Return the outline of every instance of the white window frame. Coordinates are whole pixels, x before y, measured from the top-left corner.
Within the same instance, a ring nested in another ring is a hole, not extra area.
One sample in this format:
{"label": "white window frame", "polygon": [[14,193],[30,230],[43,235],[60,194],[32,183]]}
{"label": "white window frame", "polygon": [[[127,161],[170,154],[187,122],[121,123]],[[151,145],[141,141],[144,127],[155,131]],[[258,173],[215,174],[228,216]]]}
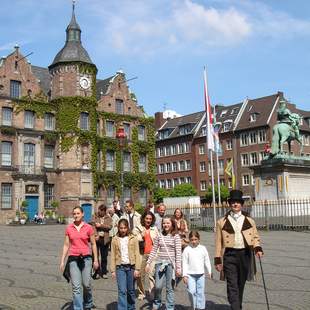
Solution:
{"label": "white window frame", "polygon": [[242,153],[241,156],[241,166],[244,167],[248,167],[250,162],[249,159],[249,154],[247,153]]}
{"label": "white window frame", "polygon": [[12,126],[13,113],[13,109],[9,107],[2,107],[2,125],[7,126]]}
{"label": "white window frame", "polygon": [[[44,145],[44,167],[47,168],[54,168],[54,161],[55,147],[52,145]],[[52,156],[47,156],[47,155],[51,155]]]}
{"label": "white window frame", "polygon": [[206,180],[202,180],[201,182],[200,180],[200,191],[206,191],[207,189],[207,184]]}
{"label": "white window frame", "polygon": [[50,113],[45,113],[44,116],[44,129],[47,130],[55,130],[55,118],[54,114]]}
{"label": "white window frame", "polygon": [[2,141],[1,144],[1,166],[5,166],[8,167],[12,166],[12,159],[13,143],[10,141]]}
{"label": "white window frame", "polygon": [[33,129],[34,127],[35,119],[35,115],[33,111],[26,110],[24,113],[24,127],[26,128]]}
{"label": "white window frame", "polygon": [[[242,177],[242,185],[245,186],[250,186],[251,181],[250,178],[250,174],[243,174]],[[248,178],[248,180],[245,179]],[[244,181],[249,181],[247,182]]]}

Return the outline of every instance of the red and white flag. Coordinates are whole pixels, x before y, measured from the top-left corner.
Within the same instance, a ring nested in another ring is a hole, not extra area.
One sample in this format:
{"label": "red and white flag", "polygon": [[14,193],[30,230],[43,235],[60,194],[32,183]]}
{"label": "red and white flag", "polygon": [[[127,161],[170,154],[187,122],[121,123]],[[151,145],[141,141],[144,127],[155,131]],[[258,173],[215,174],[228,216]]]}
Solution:
{"label": "red and white flag", "polygon": [[204,93],[205,105],[207,121],[207,146],[208,150],[215,151],[214,134],[213,121],[213,117],[211,107],[210,100],[208,92],[207,77],[206,69],[204,67]]}

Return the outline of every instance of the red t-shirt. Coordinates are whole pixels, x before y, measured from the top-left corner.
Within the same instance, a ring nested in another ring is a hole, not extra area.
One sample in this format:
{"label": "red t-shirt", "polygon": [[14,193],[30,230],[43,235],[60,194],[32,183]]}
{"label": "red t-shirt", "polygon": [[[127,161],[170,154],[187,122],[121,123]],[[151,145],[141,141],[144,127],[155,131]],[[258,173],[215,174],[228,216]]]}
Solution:
{"label": "red t-shirt", "polygon": [[153,243],[150,235],[150,230],[146,230],[144,236],[145,245],[144,250],[144,254],[150,254],[152,250]]}
{"label": "red t-shirt", "polygon": [[94,233],[93,227],[92,226],[88,224],[83,222],[83,224],[80,229],[80,231],[77,230],[73,223],[67,226],[65,234],[69,237],[70,244],[69,249],[69,256],[77,256],[81,255],[85,256],[91,254],[91,250],[89,244],[90,240],[90,236]]}

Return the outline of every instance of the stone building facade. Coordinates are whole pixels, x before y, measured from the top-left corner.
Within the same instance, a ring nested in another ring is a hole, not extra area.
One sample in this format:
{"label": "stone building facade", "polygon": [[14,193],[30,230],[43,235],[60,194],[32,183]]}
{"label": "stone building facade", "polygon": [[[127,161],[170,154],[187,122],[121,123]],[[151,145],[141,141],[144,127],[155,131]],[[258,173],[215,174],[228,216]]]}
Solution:
{"label": "stone building facade", "polygon": [[[73,206],[78,205],[84,207],[86,220],[90,218],[97,205],[102,203],[109,204],[118,196],[121,202],[130,198],[144,205],[155,182],[154,166],[155,162],[153,151],[155,145],[153,119],[146,117],[141,106],[138,106],[135,95],[129,90],[124,73],[120,71],[105,80],[97,79],[97,69],[81,42],[81,30],[76,20],[73,6],[72,18],[66,30],[66,41],[64,46],[55,57],[51,65],[47,68],[35,66],[29,63],[16,45],[14,52],[0,59],[0,139],[1,145],[0,172],[0,223],[4,223],[15,217],[16,213],[26,201],[28,215],[31,219],[35,214],[51,209],[53,200],[59,204],[58,213],[69,218]],[[118,132],[123,132],[122,139],[118,139]]]}
{"label": "stone building facade", "polygon": [[[246,99],[240,103],[227,106],[215,106],[216,120],[219,129],[219,138],[222,151],[218,158],[218,167],[220,179],[220,184],[232,189],[232,179],[225,172],[228,163],[232,158],[236,182],[236,187],[241,189],[247,199],[255,199],[255,181],[252,168],[259,165],[264,156],[266,145],[272,141],[272,129],[277,121],[277,110],[279,106],[279,99],[285,97],[281,91],[273,95],[255,99]],[[206,117],[204,112],[199,112],[171,119],[163,119],[162,113],[158,111],[155,115],[155,123],[158,131],[156,141],[157,182],[160,187],[169,189],[180,183],[192,183],[201,197],[205,196],[208,187],[211,183],[211,173],[206,141]],[[294,104],[287,103],[290,111],[300,114],[303,118],[300,128],[303,144],[302,156],[310,156],[310,112],[298,109]],[[300,148],[295,141],[292,148],[294,154],[299,154]],[[213,158],[215,170],[213,175],[217,176],[215,155]]]}

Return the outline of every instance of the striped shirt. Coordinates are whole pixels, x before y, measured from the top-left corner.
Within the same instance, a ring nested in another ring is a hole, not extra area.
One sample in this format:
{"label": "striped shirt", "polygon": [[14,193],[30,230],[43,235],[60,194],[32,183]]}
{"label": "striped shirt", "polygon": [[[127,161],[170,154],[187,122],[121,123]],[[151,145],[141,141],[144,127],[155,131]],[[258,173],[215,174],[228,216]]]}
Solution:
{"label": "striped shirt", "polygon": [[[166,261],[172,262],[177,272],[181,272],[181,264],[182,256],[181,245],[181,241],[180,236],[176,233],[173,237],[171,234],[165,235],[159,234],[154,240],[153,247],[148,259],[147,264],[151,264],[155,257],[157,262]],[[166,245],[165,248],[164,241]],[[168,249],[168,254],[167,252]]]}

